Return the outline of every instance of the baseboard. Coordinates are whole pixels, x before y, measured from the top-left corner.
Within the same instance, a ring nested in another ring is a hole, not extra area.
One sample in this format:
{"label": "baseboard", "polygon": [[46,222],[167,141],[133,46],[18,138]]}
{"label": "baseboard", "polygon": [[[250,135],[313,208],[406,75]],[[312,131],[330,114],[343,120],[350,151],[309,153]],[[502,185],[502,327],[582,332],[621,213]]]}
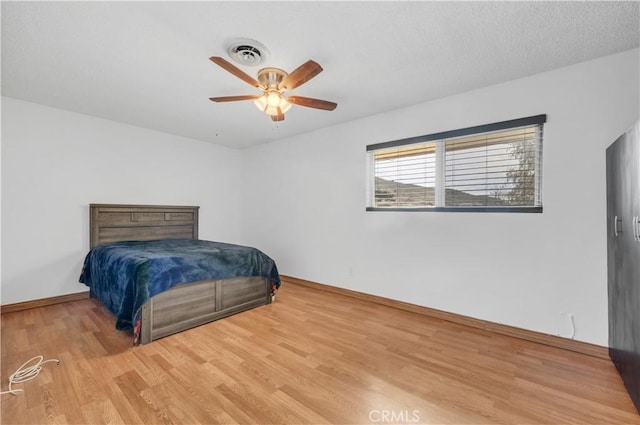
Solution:
{"label": "baseboard", "polygon": [[2,314],[20,311],[40,307],[48,306],[61,303],[80,300],[89,298],[89,291],[82,291],[84,292],[75,293],[28,301],[9,304],[0,306],[0,311]]}
{"label": "baseboard", "polygon": [[609,359],[608,348],[597,345],[519,328],[435,309],[360,292],[319,283],[289,276],[281,275],[281,280],[291,284],[295,284],[318,290],[346,296],[395,308],[402,310],[420,314],[430,317],[476,328],[487,330],[492,332],[571,351],[603,359]]}

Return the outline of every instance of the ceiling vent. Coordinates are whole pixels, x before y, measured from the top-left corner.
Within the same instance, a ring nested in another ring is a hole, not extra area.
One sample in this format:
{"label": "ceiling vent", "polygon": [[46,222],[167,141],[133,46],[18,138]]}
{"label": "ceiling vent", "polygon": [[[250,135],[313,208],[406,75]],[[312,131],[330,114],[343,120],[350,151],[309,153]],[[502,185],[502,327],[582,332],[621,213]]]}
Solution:
{"label": "ceiling vent", "polygon": [[255,40],[242,38],[244,39],[235,39],[227,43],[227,52],[230,58],[235,62],[241,65],[250,66],[256,66],[267,60],[269,56],[269,52],[263,44]]}

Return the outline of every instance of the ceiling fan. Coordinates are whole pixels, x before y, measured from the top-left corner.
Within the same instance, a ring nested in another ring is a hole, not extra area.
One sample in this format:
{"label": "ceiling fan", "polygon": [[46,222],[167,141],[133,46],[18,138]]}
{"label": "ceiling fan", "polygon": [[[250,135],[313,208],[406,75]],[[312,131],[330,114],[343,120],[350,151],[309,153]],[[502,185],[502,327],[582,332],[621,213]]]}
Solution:
{"label": "ceiling fan", "polygon": [[299,96],[284,96],[284,92],[295,89],[318,75],[323,69],[319,64],[311,60],[308,61],[288,74],[283,70],[276,68],[265,68],[258,71],[257,80],[253,78],[232,64],[221,57],[212,56],[210,60],[232,74],[249,84],[261,90],[263,95],[246,95],[215,97],[209,99],[215,102],[225,102],[247,100],[254,100],[255,105],[262,111],[271,116],[272,121],[284,121],[284,114],[293,104],[318,109],[332,111],[337,107],[337,103],[318,99]]}

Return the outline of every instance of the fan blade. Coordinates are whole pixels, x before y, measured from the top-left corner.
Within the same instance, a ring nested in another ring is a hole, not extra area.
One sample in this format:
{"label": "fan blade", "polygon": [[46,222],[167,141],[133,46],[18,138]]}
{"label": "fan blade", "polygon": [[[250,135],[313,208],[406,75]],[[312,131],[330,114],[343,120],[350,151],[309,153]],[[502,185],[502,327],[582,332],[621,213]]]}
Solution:
{"label": "fan blade", "polygon": [[271,115],[272,122],[273,121],[282,121],[285,119],[284,114],[281,110],[279,106],[277,109],[278,113],[277,115]]}
{"label": "fan blade", "polygon": [[317,99],[305,97],[297,96],[291,96],[285,99],[290,103],[302,106],[318,109],[326,110],[330,111],[334,110],[337,106],[337,104],[333,102]]}
{"label": "fan blade", "polygon": [[262,88],[261,84],[256,80],[232,64],[221,57],[216,57],[214,56],[209,59],[227,71],[251,85],[258,88]]}
{"label": "fan blade", "polygon": [[211,101],[216,102],[229,102],[233,101],[252,100],[259,98],[261,96],[255,95],[240,95],[238,96],[231,96],[217,97],[213,97],[209,98]]}
{"label": "fan blade", "polygon": [[320,65],[312,60],[310,60],[305,63],[287,75],[279,86],[285,90],[291,90],[305,83],[313,78],[320,73],[323,69]]}

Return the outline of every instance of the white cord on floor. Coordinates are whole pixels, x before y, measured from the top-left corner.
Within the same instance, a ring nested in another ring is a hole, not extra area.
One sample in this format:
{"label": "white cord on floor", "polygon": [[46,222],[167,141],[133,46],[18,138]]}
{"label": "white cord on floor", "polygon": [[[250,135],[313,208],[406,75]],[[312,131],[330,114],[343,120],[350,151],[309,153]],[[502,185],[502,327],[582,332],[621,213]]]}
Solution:
{"label": "white cord on floor", "polygon": [[[60,363],[59,359],[54,359],[44,360],[43,356],[40,355],[32,358],[26,362],[13,374],[9,378],[9,390],[7,391],[0,392],[0,394],[10,394],[14,395],[25,390],[19,389],[12,389],[12,384],[22,383],[30,380],[36,377],[40,373],[43,364],[50,362],[55,362]],[[34,360],[38,360],[36,364],[26,367],[28,365]]]}

